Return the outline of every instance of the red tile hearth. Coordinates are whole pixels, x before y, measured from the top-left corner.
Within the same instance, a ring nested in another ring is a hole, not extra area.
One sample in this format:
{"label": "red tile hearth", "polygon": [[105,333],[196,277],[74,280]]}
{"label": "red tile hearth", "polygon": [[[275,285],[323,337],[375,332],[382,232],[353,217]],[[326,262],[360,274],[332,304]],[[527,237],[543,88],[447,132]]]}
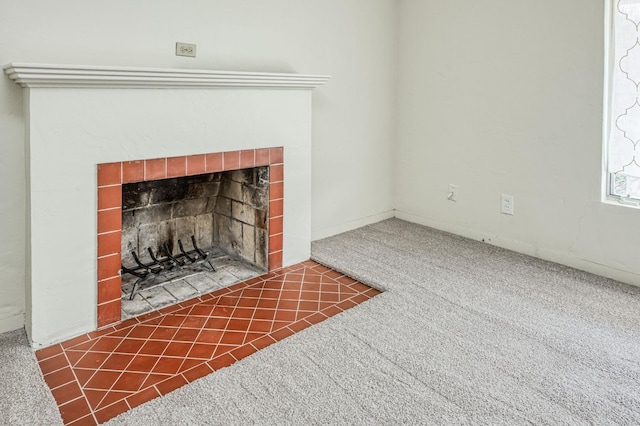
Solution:
{"label": "red tile hearth", "polygon": [[311,260],[201,296],[70,340],[36,352],[40,367],[58,405],[65,425],[93,425],[102,423],[130,409],[225,367],[267,346],[376,296],[380,292]]}

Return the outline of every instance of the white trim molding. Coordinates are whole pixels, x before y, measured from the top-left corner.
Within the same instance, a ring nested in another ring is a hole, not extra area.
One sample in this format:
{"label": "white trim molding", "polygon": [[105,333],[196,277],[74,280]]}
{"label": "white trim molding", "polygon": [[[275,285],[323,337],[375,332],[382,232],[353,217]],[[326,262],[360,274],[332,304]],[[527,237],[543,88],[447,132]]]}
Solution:
{"label": "white trim molding", "polygon": [[84,65],[64,65],[21,63],[10,63],[3,67],[6,74],[20,86],[30,88],[148,88],[264,88],[287,89],[312,89],[327,82],[331,76],[284,73],[268,73],[158,68],[123,67]]}

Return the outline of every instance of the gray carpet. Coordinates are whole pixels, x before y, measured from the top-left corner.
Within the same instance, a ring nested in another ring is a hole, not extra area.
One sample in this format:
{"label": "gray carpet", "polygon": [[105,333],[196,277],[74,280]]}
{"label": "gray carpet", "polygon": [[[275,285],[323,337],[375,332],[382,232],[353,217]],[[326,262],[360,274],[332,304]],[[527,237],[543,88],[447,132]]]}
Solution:
{"label": "gray carpet", "polygon": [[43,379],[33,351],[29,346],[24,330],[19,330],[0,335],[0,424],[7,425],[55,425],[63,423],[55,401]]}
{"label": "gray carpet", "polygon": [[[488,424],[495,425],[546,424],[640,424],[640,289],[409,223],[393,219],[313,243],[313,256],[317,261],[347,273],[386,292],[365,303],[265,349],[240,362],[111,420],[110,425],[371,424]],[[7,336],[0,338],[0,368],[15,361],[26,377],[3,373],[0,409],[24,418],[14,424],[48,424],[57,416],[51,398],[46,396],[29,348],[6,345]],[[28,383],[26,390],[16,380]]]}

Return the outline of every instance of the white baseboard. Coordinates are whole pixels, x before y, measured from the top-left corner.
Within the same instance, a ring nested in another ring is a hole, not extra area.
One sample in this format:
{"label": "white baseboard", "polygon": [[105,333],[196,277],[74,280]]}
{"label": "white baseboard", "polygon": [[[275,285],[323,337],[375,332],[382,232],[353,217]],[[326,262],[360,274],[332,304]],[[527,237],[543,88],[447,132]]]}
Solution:
{"label": "white baseboard", "polygon": [[396,210],[395,217],[404,220],[465,237],[524,254],[541,259],[557,263],[587,272],[636,286],[640,286],[640,275],[620,269],[573,256],[569,253],[531,245],[520,241],[503,238],[495,235],[472,229],[458,227],[444,222],[437,221],[410,213]]}
{"label": "white baseboard", "polygon": [[20,313],[4,318],[0,318],[0,334],[15,330],[24,327],[25,323],[25,317],[24,313]]}
{"label": "white baseboard", "polygon": [[395,210],[390,210],[385,212],[384,212],[356,220],[351,221],[338,225],[324,228],[316,230],[312,230],[312,241],[313,241],[325,238],[345,232],[377,222],[395,217]]}

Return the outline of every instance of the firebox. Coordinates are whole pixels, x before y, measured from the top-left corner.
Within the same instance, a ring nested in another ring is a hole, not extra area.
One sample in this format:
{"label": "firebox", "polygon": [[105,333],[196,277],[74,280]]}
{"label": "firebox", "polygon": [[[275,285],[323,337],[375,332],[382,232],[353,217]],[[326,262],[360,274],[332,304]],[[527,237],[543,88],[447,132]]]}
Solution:
{"label": "firebox", "polygon": [[267,272],[268,265],[269,166],[256,167],[181,177],[129,183],[122,185],[122,211],[121,270],[123,294],[122,303],[123,317],[138,315],[194,296]]}

